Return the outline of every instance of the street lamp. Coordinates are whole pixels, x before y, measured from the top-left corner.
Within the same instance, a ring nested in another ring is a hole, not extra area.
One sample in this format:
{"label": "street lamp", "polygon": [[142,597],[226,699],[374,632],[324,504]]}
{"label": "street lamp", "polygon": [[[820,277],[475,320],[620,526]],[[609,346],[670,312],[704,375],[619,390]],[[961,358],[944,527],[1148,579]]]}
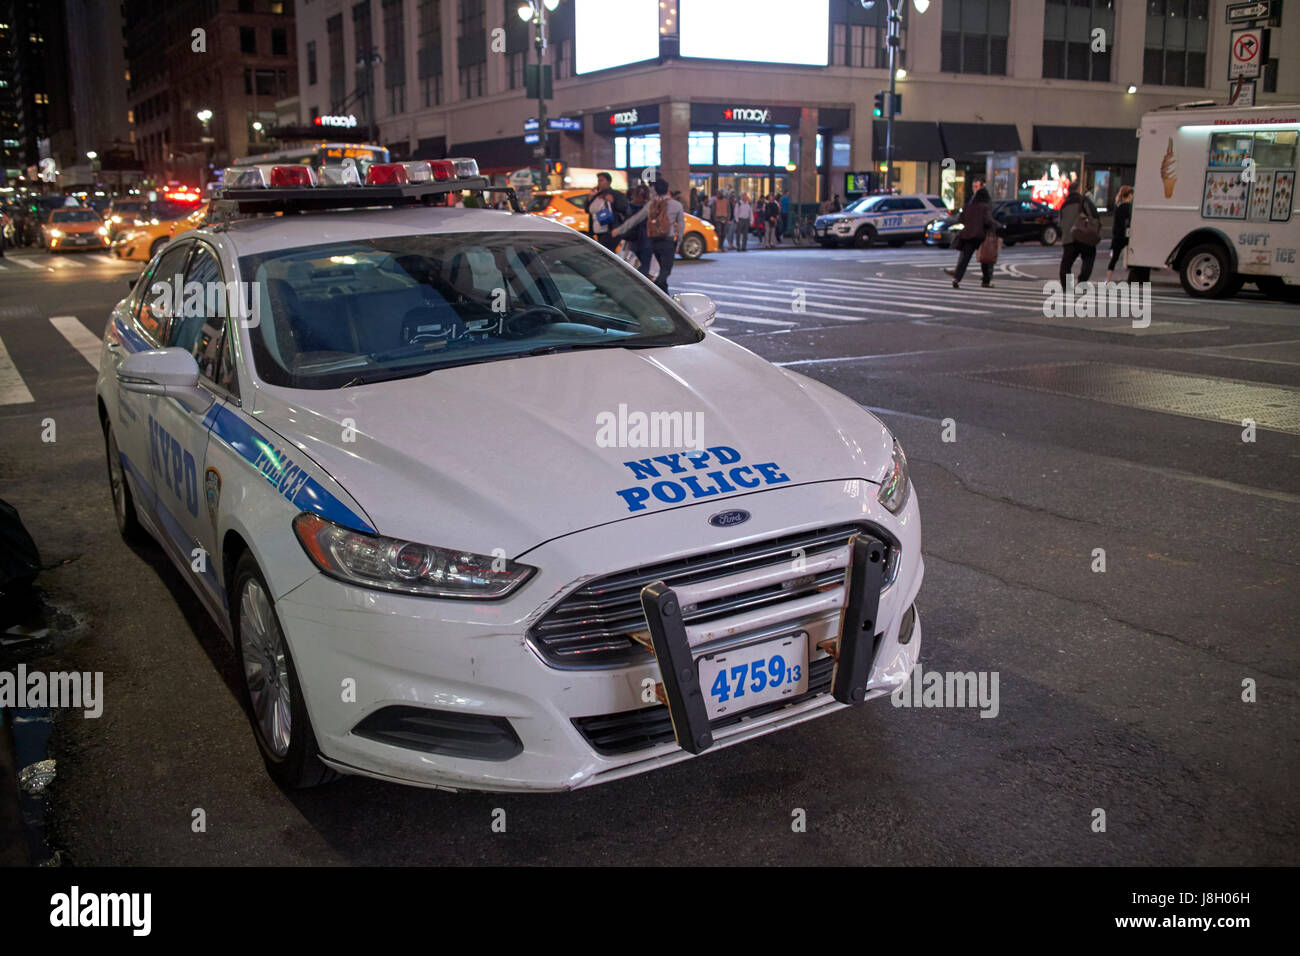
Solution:
{"label": "street lamp", "polygon": [[95,160],[98,158],[98,153],[92,150],[85,153],[86,157],[93,162]]}
{"label": "street lamp", "polygon": [[544,70],[545,56],[548,45],[547,22],[547,13],[555,11],[558,7],[560,0],[527,0],[517,7],[517,14],[523,22],[535,24],[537,29],[534,45],[537,51],[538,144],[533,154],[542,161],[543,187],[549,186],[550,165],[548,153],[549,141],[546,116]]}
{"label": "street lamp", "polygon": [[255,134],[254,138],[256,142],[260,141],[261,135],[264,128],[263,124],[259,121],[254,121],[251,126],[251,127]]}
{"label": "street lamp", "polygon": [[[897,67],[897,59],[898,49],[901,44],[900,33],[901,16],[900,11],[903,0],[888,0],[889,8],[887,18],[888,67],[890,79],[889,97],[886,106],[886,143],[885,184],[886,188],[892,188],[893,154],[894,143],[893,134],[897,81],[905,77],[907,73]],[[918,14],[924,14],[929,8],[929,0],[913,0],[913,6]],[[874,1],[862,0],[863,7],[868,10],[874,5]]]}
{"label": "street lamp", "polygon": [[196,113],[196,118],[203,124],[203,131],[202,142],[204,146],[204,154],[205,158],[204,167],[199,185],[201,189],[203,184],[207,181],[211,168],[211,159],[213,139],[210,134],[210,124],[214,115],[212,110],[204,108]]}

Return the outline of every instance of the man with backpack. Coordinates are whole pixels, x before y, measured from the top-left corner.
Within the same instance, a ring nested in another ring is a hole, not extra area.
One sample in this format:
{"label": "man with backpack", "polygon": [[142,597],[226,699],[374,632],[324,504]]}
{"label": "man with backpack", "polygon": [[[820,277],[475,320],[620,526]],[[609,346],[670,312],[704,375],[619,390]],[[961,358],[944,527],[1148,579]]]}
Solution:
{"label": "man with backpack", "polygon": [[646,224],[646,233],[650,240],[652,252],[659,266],[659,271],[655,283],[664,293],[668,291],[667,280],[674,264],[677,247],[684,235],[684,210],[680,202],[669,195],[669,187],[667,181],[660,179],[654,183],[654,195],[643,208],[612,231],[616,242],[617,237],[636,228],[643,219]]}
{"label": "man with backpack", "polygon": [[611,251],[615,251],[619,241],[612,231],[628,217],[627,200],[622,193],[612,190],[612,178],[608,172],[600,172],[597,176],[597,187],[589,194],[587,207],[590,233],[595,240]]}
{"label": "man with backpack", "polygon": [[1098,212],[1092,200],[1080,193],[1077,183],[1072,183],[1060,213],[1060,227],[1063,240],[1063,253],[1059,271],[1059,278],[1063,289],[1077,259],[1083,259],[1078,282],[1083,283],[1089,280],[1095,262],[1096,250],[1101,238],[1101,226]]}

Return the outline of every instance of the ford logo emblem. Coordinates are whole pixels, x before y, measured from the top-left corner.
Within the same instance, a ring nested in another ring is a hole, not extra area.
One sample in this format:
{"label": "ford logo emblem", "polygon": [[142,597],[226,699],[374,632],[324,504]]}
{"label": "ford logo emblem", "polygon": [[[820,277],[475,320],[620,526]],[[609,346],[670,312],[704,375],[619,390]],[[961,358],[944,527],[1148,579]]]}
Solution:
{"label": "ford logo emblem", "polygon": [[708,519],[708,523],[716,527],[728,527],[742,523],[750,519],[751,515],[748,511],[737,509],[717,513],[713,515]]}

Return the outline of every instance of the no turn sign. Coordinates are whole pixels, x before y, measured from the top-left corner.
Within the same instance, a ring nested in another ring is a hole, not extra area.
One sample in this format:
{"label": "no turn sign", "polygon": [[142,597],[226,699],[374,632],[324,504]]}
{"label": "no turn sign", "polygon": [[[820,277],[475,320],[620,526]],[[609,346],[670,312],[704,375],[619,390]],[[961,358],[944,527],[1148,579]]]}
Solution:
{"label": "no turn sign", "polygon": [[1267,45],[1267,31],[1260,27],[1232,31],[1229,72],[1229,79],[1244,78],[1257,78],[1262,73],[1262,65],[1266,57]]}

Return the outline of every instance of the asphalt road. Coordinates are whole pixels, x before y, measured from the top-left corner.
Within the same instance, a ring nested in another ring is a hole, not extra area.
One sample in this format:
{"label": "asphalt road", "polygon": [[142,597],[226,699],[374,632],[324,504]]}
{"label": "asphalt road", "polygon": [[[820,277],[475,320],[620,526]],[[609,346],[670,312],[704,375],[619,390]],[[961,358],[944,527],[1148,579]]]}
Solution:
{"label": "asphalt road", "polygon": [[[1157,286],[1150,329],[1134,330],[1128,320],[1044,319],[1041,292],[1060,250],[1007,249],[991,290],[970,276],[956,293],[942,270],[954,254],[910,245],[902,249],[748,251],[676,266],[673,291],[706,291],[719,301],[718,330],[770,360],[788,364],[877,410],[905,445],[922,511],[927,579],[921,593],[925,671],[997,674],[999,709],[895,707],[888,698],[643,776],[563,795],[512,796],[432,792],[355,778],[287,796],[267,779],[236,694],[236,658],[158,547],[127,548],[113,526],[94,404],[93,368],[73,344],[86,336],[52,317],[69,316],[97,336],[132,269],[91,256],[59,262],[23,251],[0,268],[0,431],[0,496],[18,507],[42,550],[45,639],[0,648],[48,669],[103,670],[106,704],[100,720],[59,713],[50,746],[58,773],[49,791],[48,842],[71,864],[396,864],[400,863],[1297,864],[1297,625],[1300,621],[1300,309],[1249,293],[1225,303],[1191,302],[1174,286]],[[1243,417],[1258,421],[1254,442],[1243,442]],[[506,833],[492,831],[494,809],[506,810]],[[791,832],[794,810],[806,811],[806,832]],[[1106,571],[1095,572],[1095,549],[1105,549]],[[1243,681],[1254,681],[1255,701],[1243,701]],[[201,807],[207,830],[190,825]]]}

